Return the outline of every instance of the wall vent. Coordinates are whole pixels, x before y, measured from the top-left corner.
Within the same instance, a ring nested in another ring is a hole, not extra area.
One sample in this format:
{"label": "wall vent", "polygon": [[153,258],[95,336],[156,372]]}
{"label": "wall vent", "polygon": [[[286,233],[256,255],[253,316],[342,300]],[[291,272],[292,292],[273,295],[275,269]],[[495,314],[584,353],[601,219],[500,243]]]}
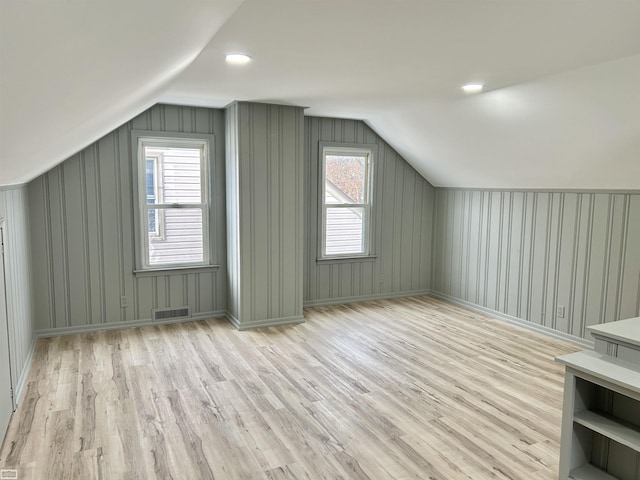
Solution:
{"label": "wall vent", "polygon": [[186,306],[182,307],[174,307],[158,309],[152,309],[152,321],[165,321],[175,319],[182,319],[191,317],[190,306]]}

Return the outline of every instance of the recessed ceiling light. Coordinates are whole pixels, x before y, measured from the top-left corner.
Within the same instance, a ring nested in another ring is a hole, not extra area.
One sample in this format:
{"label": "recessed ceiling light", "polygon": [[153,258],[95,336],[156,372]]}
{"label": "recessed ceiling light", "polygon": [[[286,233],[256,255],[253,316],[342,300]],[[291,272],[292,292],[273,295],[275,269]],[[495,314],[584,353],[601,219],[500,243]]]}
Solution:
{"label": "recessed ceiling light", "polygon": [[226,54],[225,58],[227,63],[231,64],[240,65],[249,63],[252,59],[251,56],[244,54]]}
{"label": "recessed ceiling light", "polygon": [[463,86],[462,89],[463,89],[465,93],[477,93],[482,91],[484,86],[483,84],[479,83],[471,83]]}

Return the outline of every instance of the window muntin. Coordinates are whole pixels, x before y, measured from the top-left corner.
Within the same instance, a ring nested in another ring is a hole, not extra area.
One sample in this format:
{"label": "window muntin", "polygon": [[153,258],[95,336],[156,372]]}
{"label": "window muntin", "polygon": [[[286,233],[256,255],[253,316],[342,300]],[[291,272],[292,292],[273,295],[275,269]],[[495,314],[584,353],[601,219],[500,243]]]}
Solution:
{"label": "window muntin", "polygon": [[160,138],[138,138],[140,214],[139,230],[141,241],[142,269],[169,267],[209,265],[208,214],[208,200],[206,167],[208,154],[208,142],[204,140],[195,140]]}
{"label": "window muntin", "polygon": [[320,258],[345,258],[370,255],[371,174],[372,170],[372,150],[360,148],[338,147],[326,147],[322,147],[321,186],[322,198],[321,241]]}

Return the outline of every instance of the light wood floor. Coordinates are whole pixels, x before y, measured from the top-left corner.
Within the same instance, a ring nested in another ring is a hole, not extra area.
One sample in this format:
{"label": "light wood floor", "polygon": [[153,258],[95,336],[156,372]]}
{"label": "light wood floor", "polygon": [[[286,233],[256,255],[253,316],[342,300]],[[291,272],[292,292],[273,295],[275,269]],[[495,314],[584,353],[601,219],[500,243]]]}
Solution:
{"label": "light wood floor", "polygon": [[305,310],[306,324],[238,333],[222,319],[39,340],[28,384],[0,452],[0,468],[17,468],[19,479],[323,479],[557,479],[563,372],[552,357],[578,349],[568,344],[425,296]]}

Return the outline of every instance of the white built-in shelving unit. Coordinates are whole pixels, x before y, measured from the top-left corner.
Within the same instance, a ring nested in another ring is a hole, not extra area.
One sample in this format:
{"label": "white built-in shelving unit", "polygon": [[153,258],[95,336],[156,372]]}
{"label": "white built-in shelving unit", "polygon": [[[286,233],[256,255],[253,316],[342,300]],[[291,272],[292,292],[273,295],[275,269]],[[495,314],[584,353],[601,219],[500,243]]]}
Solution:
{"label": "white built-in shelving unit", "polygon": [[633,480],[640,478],[640,317],[596,326],[589,328],[595,340],[595,350],[578,352],[559,357],[555,359],[566,366],[559,479],[600,480],[604,479]]}

